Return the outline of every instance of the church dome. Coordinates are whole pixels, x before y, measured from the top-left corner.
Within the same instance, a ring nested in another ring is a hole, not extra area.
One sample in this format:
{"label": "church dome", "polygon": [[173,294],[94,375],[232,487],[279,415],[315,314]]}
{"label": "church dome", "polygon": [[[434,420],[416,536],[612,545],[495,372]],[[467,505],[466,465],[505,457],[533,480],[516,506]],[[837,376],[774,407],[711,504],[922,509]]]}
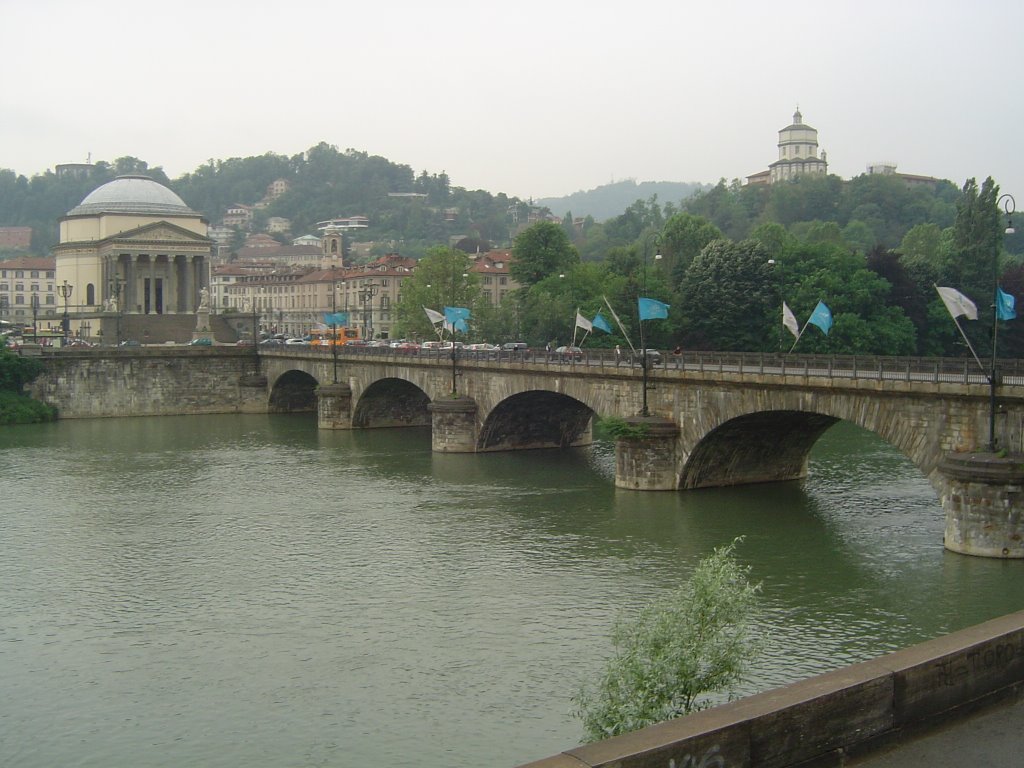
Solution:
{"label": "church dome", "polygon": [[103,213],[116,213],[158,215],[199,215],[186,205],[178,195],[165,186],[146,176],[134,175],[124,175],[97,188],[84,198],[82,202],[68,213],[69,216],[84,215],[97,215]]}

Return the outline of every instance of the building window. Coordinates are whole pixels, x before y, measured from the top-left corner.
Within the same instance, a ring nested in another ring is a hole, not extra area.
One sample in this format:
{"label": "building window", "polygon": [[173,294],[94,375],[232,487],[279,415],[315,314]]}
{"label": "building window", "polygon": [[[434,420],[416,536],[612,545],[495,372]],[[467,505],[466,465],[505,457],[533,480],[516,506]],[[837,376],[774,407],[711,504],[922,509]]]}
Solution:
{"label": "building window", "polygon": [[38,270],[32,270],[31,273],[31,278],[35,279],[39,277],[39,273]]}

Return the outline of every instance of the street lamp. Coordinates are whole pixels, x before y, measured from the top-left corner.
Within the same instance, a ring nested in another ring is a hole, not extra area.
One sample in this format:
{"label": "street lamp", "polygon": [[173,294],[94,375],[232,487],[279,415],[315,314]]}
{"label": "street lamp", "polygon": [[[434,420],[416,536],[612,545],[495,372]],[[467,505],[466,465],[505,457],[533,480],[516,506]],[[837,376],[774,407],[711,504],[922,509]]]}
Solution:
{"label": "street lamp", "polygon": [[73,291],[73,286],[65,279],[62,285],[57,286],[58,293],[64,299],[63,330],[63,341],[66,346],[70,328],[70,322],[68,310],[68,301]]}
{"label": "street lamp", "polygon": [[[993,256],[993,300],[992,351],[991,366],[988,378],[990,387],[989,418],[989,451],[994,453],[996,449],[995,430],[996,392],[1000,378],[997,366],[997,334],[1000,302],[998,281],[999,277],[998,263],[999,259],[999,251],[996,247]],[[996,201],[997,207],[1002,205],[1007,218],[1007,225],[1005,229],[1005,234],[1011,235],[1016,232],[1012,224],[1012,217],[1015,212],[1015,200],[1011,194],[1003,194]]]}
{"label": "street lamp", "polygon": [[[639,301],[638,304],[638,319],[640,343],[640,363],[642,371],[642,405],[641,416],[649,416],[648,401],[648,373],[649,363],[644,332],[643,319],[639,317]],[[647,266],[649,246],[653,242],[655,249],[654,261],[660,261],[662,257],[660,250],[661,236],[655,232],[645,241],[643,252],[642,293],[646,294]]]}
{"label": "street lamp", "polygon": [[363,306],[363,338],[369,341],[372,337],[372,299],[379,293],[379,286],[373,283],[369,283],[358,290],[358,294]]}
{"label": "street lamp", "polygon": [[[457,365],[459,357],[459,351],[455,341],[455,321],[453,320],[451,324],[451,341],[452,345],[451,349],[452,371],[452,395],[454,398],[457,394],[457,378],[458,374]],[[452,278],[450,307],[456,306],[457,298],[457,287],[456,278],[453,272]],[[468,273],[462,273],[461,277],[463,282],[468,278]]]}
{"label": "street lamp", "polygon": [[[337,310],[337,293],[338,283],[332,280],[331,286],[332,296],[332,324],[331,322],[332,334],[331,343],[333,367],[333,383],[338,384],[338,355]],[[344,281],[340,284],[344,287]]]}
{"label": "street lamp", "polygon": [[33,344],[38,343],[38,329],[37,322],[38,311],[40,303],[38,294],[34,293],[31,296],[30,301],[33,318]]}

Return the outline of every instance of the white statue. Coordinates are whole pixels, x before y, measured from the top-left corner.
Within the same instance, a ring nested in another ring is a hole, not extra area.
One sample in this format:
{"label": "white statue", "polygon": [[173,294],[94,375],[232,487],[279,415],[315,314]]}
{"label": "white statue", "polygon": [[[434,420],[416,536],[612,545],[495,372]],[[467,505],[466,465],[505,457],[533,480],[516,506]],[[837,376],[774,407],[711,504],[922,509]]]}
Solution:
{"label": "white statue", "polygon": [[208,310],[209,308],[208,302],[209,294],[207,288],[203,287],[200,291],[200,300],[198,310]]}

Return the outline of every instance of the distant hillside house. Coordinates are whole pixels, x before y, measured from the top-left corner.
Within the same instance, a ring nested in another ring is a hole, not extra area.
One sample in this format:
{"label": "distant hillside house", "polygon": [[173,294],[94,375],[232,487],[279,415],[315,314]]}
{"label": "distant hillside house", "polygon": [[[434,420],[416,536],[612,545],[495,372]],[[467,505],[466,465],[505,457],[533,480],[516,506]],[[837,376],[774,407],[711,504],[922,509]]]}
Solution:
{"label": "distant hillside house", "polygon": [[369,227],[369,220],[367,216],[357,216],[333,218],[328,220],[317,223],[317,228],[322,231],[329,229],[344,230],[361,229],[365,229]]}
{"label": "distant hillside house", "polygon": [[291,228],[291,223],[289,219],[282,217],[269,217],[266,226],[266,231],[269,233],[282,233],[289,232]]}
{"label": "distant hillside house", "polygon": [[868,165],[866,171],[867,175],[877,175],[892,176],[901,180],[905,184],[910,187],[924,186],[934,190],[940,180],[935,177],[919,175],[898,173],[896,170],[897,165],[893,162],[876,162]]}
{"label": "distant hillside house", "polygon": [[254,207],[242,204],[234,204],[227,209],[222,220],[224,226],[247,230],[251,225],[253,218]]}
{"label": "distant hillside house", "polygon": [[770,165],[767,171],[758,172],[747,177],[747,184],[772,184],[794,178],[801,175],[827,175],[827,157],[824,151],[818,158],[818,131],[802,121],[802,116],[799,109],[794,114],[792,123],[779,131],[778,144],[779,158]]}
{"label": "distant hillside house", "polygon": [[0,227],[0,250],[28,250],[31,246],[32,228],[19,226],[13,227]]}

